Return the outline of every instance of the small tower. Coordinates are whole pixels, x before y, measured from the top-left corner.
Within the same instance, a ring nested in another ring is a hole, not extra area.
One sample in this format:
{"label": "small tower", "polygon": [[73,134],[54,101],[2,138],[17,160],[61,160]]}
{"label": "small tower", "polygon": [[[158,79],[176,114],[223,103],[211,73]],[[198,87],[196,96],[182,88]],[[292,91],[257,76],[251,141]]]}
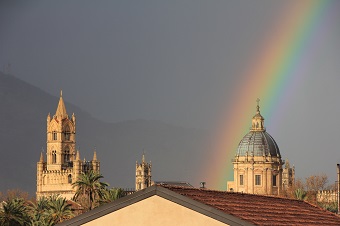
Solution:
{"label": "small tower", "polygon": [[150,163],[146,163],[145,158],[145,154],[143,153],[142,157],[142,161],[139,165],[137,161],[136,162],[136,175],[135,190],[137,191],[148,187],[151,186],[152,183],[151,178],[151,169],[152,165],[150,160]]}
{"label": "small tower", "polygon": [[41,153],[40,159],[37,165],[37,199],[44,196],[49,196],[54,194],[58,194],[70,200],[75,194],[75,188],[73,188],[72,183],[76,181],[80,174],[85,172],[85,168],[97,171],[99,171],[99,165],[100,165],[95,152],[94,157],[90,164],[86,164],[81,161],[79,150],[77,152],[75,147],[76,143],[76,118],[74,114],[70,117],[68,116],[63,98],[61,91],[57,109],[55,114],[52,118],[48,113],[47,120],[47,138],[46,163],[44,160],[43,153]]}
{"label": "small tower", "polygon": [[94,171],[100,171],[99,167],[100,165],[99,160],[98,162],[97,157],[96,148],[94,151],[93,158],[91,162],[92,168]]}
{"label": "small tower", "polygon": [[283,170],[283,179],[282,177],[283,184],[283,188],[284,190],[288,189],[288,188],[293,186],[295,182],[295,167],[290,167],[290,164],[288,160],[286,160],[284,169]]}

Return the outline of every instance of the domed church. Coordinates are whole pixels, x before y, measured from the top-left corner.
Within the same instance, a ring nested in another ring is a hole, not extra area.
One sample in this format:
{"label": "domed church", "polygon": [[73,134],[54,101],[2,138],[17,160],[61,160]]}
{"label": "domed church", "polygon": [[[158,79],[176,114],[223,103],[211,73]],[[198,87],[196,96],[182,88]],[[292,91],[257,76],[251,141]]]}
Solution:
{"label": "domed church", "polygon": [[283,189],[291,186],[294,182],[295,172],[294,167],[290,168],[289,163],[284,167],[285,162],[282,159],[278,145],[270,134],[266,132],[266,128],[264,126],[264,119],[260,112],[259,99],[257,99],[256,113],[252,119],[252,126],[249,132],[243,137],[238,146],[234,160],[233,158],[234,181],[227,181],[227,188],[229,191],[268,195],[280,195]]}

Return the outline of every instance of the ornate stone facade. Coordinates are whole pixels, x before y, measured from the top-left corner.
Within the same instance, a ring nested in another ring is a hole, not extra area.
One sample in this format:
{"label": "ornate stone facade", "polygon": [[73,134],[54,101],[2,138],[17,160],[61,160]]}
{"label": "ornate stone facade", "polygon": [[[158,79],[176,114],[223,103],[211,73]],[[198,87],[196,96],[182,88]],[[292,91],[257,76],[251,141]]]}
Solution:
{"label": "ornate stone facade", "polygon": [[227,189],[230,191],[241,192],[254,194],[275,195],[279,195],[283,188],[292,185],[295,173],[294,169],[289,167],[283,168],[284,162],[281,158],[281,155],[278,146],[273,138],[266,132],[266,128],[264,126],[264,119],[260,113],[259,100],[258,98],[257,110],[252,119],[252,126],[249,133],[246,134],[240,142],[238,148],[237,153],[233,160],[234,177],[234,181],[227,181]]}
{"label": "ornate stone facade", "polygon": [[67,114],[65,105],[63,100],[62,93],[61,94],[57,109],[55,114],[52,118],[48,113],[47,120],[47,140],[46,161],[44,161],[43,153],[41,153],[39,162],[37,164],[37,190],[36,195],[38,199],[43,196],[49,196],[55,194],[59,194],[67,199],[71,199],[75,193],[75,189],[72,187],[72,183],[77,180],[79,175],[89,170],[100,171],[100,162],[97,160],[96,151],[94,151],[93,161],[81,161],[79,151],[76,151],[75,145],[76,143],[76,118],[74,114],[70,117]]}
{"label": "ornate stone facade", "polygon": [[143,152],[142,161],[139,165],[137,161],[136,162],[136,173],[135,190],[137,191],[151,186],[153,182],[151,180],[151,170],[152,166],[151,162],[149,163],[148,164],[145,160],[145,155]]}

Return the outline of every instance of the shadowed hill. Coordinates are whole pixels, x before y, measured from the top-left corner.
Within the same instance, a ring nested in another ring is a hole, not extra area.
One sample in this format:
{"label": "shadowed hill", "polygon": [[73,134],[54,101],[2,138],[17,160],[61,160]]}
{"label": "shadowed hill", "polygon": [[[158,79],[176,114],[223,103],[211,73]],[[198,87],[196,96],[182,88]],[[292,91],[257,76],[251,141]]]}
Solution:
{"label": "shadowed hill", "polygon": [[[138,120],[116,123],[106,123],[96,119],[74,105],[67,103],[67,93],[63,94],[68,115],[74,112],[77,118],[77,131],[76,140],[81,154],[81,158],[92,159],[93,151],[96,147],[98,157],[101,162],[101,172],[104,176],[104,180],[112,186],[127,187],[134,187],[135,169],[136,160],[140,161],[144,148],[147,161],[152,160],[154,180],[186,180],[197,185],[196,177],[203,152],[206,148],[205,135],[202,131],[173,126],[157,121]],[[18,79],[11,75],[7,75],[0,72],[0,101],[1,105],[0,116],[0,191],[13,188],[18,188],[28,191],[32,196],[35,192],[36,180],[36,165],[42,149],[46,149],[46,117],[49,112],[54,115],[58,102],[59,97],[52,96],[40,89]]]}

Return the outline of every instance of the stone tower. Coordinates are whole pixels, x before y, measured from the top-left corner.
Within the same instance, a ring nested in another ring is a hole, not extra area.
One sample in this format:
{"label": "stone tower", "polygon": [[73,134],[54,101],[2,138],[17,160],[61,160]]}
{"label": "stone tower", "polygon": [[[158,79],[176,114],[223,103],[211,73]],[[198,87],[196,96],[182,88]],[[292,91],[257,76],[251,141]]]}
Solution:
{"label": "stone tower", "polygon": [[70,117],[67,114],[66,110],[61,91],[61,93],[57,109],[55,114],[52,118],[48,113],[47,120],[47,138],[46,161],[44,161],[43,153],[41,153],[39,162],[37,164],[37,190],[36,194],[38,199],[43,196],[49,196],[54,194],[58,194],[70,200],[76,191],[72,188],[72,183],[76,181],[79,175],[89,170],[99,171],[100,163],[97,159],[96,151],[94,151],[93,161],[81,161],[79,151],[76,151],[75,144],[76,146],[76,118],[74,114]]}
{"label": "stone tower", "polygon": [[152,185],[151,176],[151,166],[152,168],[151,162],[149,163],[148,164],[145,160],[145,155],[143,152],[142,161],[139,165],[137,161],[136,162],[136,175],[135,190],[137,191],[148,187]]}
{"label": "stone tower", "polygon": [[[264,119],[260,112],[259,99],[257,101],[256,113],[252,119],[252,126],[250,130],[243,138],[240,142],[234,159],[232,160],[234,172],[234,181],[228,181],[227,186],[228,190],[231,191],[256,194],[273,195],[279,195],[282,191],[285,178],[283,178],[283,168],[284,162],[281,158],[281,155],[277,144],[271,135],[266,132],[266,128],[264,126]],[[287,165],[285,171],[295,174],[295,170],[287,169],[291,166]],[[292,174],[290,178],[295,177]],[[289,186],[287,182],[285,186]]]}

